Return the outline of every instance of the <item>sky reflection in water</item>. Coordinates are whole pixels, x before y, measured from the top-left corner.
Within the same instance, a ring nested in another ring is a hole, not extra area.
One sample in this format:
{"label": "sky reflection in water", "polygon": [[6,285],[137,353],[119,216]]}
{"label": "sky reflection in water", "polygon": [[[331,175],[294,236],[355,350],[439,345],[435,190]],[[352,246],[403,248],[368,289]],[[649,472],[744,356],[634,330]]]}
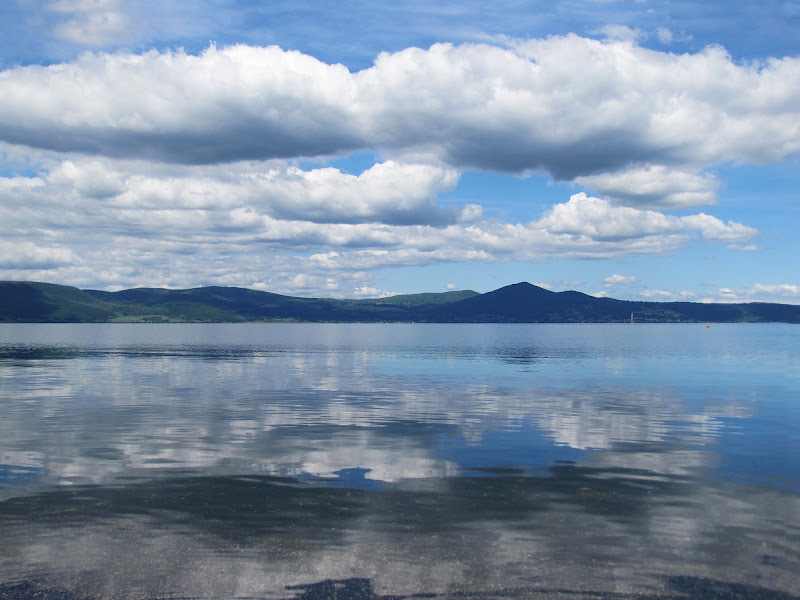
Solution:
{"label": "sky reflection in water", "polygon": [[795,325],[531,325],[4,325],[0,327],[0,578],[3,595],[22,598],[43,588],[82,597],[366,597],[380,595],[451,594],[527,596],[590,593],[687,597],[730,594],[782,598],[800,594],[800,484],[798,453],[800,346]]}

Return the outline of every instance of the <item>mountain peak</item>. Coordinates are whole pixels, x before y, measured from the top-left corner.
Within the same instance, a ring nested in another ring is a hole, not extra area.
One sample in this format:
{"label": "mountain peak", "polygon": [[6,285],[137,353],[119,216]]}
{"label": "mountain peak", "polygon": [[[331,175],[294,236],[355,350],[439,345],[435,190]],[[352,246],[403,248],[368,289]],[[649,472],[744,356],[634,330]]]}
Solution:
{"label": "mountain peak", "polygon": [[527,282],[521,282],[509,285],[508,285],[487,293],[483,295],[509,296],[516,295],[531,297],[532,296],[544,296],[554,294],[554,292]]}

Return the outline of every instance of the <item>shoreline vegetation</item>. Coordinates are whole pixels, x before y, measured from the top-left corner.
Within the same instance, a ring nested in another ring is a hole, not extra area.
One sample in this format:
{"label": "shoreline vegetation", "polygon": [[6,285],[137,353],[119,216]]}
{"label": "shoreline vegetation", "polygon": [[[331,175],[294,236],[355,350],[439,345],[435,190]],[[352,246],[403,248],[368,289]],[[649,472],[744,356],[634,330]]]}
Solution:
{"label": "shoreline vegetation", "polygon": [[40,282],[20,281],[0,281],[0,322],[11,323],[240,323],[271,322],[436,323],[631,323],[768,322],[800,323],[800,306],[774,303],[710,304],[686,302],[647,302],[599,298],[575,291],[553,292],[525,282],[510,285],[482,294],[470,290],[393,296],[379,299],[345,299],[293,297],[245,288],[213,286],[179,290],[156,288],[139,288],[110,292]]}

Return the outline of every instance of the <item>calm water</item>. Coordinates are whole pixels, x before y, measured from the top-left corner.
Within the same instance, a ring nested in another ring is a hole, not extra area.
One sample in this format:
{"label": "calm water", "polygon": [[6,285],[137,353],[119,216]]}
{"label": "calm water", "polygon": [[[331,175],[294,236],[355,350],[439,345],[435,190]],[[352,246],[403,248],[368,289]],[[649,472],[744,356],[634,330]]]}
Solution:
{"label": "calm water", "polygon": [[800,325],[314,325],[266,324],[262,325],[0,325],[0,598],[280,598],[373,600],[381,597],[468,598],[800,598]]}

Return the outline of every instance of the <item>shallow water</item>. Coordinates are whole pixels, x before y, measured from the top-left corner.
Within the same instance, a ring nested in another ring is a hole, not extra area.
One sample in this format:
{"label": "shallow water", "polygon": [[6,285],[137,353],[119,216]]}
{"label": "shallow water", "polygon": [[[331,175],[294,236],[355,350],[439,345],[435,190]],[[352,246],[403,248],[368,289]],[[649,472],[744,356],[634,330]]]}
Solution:
{"label": "shallow water", "polygon": [[794,598],[800,594],[800,327],[789,325],[342,325],[334,324],[182,325],[0,325],[0,597],[13,598],[374,598],[385,596],[553,597]]}

